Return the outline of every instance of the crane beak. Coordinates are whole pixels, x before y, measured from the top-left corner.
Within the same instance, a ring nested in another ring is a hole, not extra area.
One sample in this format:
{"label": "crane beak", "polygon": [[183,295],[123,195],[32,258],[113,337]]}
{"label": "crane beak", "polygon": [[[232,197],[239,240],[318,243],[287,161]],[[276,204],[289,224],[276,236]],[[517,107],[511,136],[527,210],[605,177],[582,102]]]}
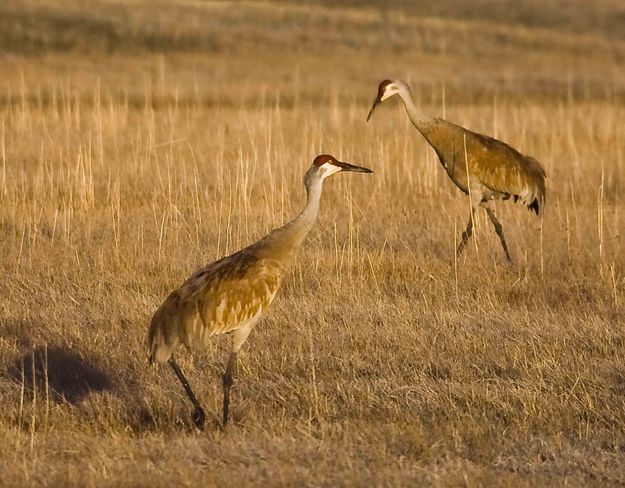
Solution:
{"label": "crane beak", "polygon": [[341,169],[341,171],[347,171],[365,173],[373,173],[373,171],[367,168],[354,165],[353,165],[349,163],[339,161],[335,161],[333,164]]}
{"label": "crane beak", "polygon": [[374,101],[372,106],[369,112],[366,120],[369,121],[376,108],[381,101],[379,95],[378,95]]}

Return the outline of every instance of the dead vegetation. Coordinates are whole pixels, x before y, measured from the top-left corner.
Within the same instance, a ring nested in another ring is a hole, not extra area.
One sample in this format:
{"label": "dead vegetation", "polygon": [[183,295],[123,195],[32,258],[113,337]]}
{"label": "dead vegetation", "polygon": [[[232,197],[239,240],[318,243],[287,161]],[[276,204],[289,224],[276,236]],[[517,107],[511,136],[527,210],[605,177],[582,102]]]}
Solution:
{"label": "dead vegetation", "polygon": [[[483,0],[460,16],[396,5],[386,12],[377,5],[331,7],[314,4],[197,2],[81,2],[69,0],[43,6],[38,2],[3,2],[0,18],[0,269],[0,391],[3,482],[9,485],[320,485],[605,485],[625,483],[624,254],[624,45],[615,20],[624,14],[619,2],[593,2],[592,15],[577,10],[578,2],[559,1],[559,15],[547,6],[544,20],[532,0],[520,1],[522,16],[504,19]],[[179,358],[210,415],[206,432],[198,433],[190,426],[185,395],[167,368],[148,369],[144,342],[149,318],[169,290],[200,265],[242,247],[295,213],[302,206],[301,173],[321,150],[375,169],[374,179],[338,179],[327,184],[319,222],[267,319],[256,328],[242,354],[232,429],[218,429],[221,397],[219,379],[227,354],[225,341],[216,341],[207,351]],[[542,161],[548,173],[548,207],[542,223],[518,205],[499,206],[516,264],[508,266],[485,219],[478,219],[476,242],[457,263],[453,253],[467,210],[428,147],[391,103],[372,125],[364,122],[379,80],[389,77],[408,78],[423,110],[498,137]]]}

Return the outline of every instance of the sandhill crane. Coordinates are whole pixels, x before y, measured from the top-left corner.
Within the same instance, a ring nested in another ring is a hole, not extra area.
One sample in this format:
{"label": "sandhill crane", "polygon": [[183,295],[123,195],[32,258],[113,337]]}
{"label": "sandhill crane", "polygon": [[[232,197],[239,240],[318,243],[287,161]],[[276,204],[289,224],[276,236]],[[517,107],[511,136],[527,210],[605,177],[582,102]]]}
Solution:
{"label": "sandhill crane", "polygon": [[198,427],[203,427],[205,415],[185,376],[172,355],[182,343],[189,348],[204,343],[213,335],[232,332],[232,348],[223,378],[223,425],[227,424],[230,399],[229,395],[237,365],[237,354],[252,329],[261,318],[273,300],[287,271],[303,241],[315,222],[319,208],[323,180],[333,174],[342,171],[372,173],[369,169],[342,162],[329,155],[323,154],[316,157],[304,177],[307,199],[306,206],[298,216],[284,226],[276,229],[257,242],[229,256],[212,263],[197,271],[169,295],[154,315],[149,328],[148,341],[150,364],[168,362],[183,386],[194,407],[193,420]]}
{"label": "sandhill crane", "polygon": [[455,185],[470,197],[471,209],[467,226],[461,237],[457,252],[461,253],[472,234],[474,214],[478,206],[482,206],[486,211],[499,237],[507,259],[511,261],[502,226],[498,220],[490,202],[499,199],[506,200],[513,196],[515,202],[519,200],[538,215],[545,202],[546,194],[545,183],[546,173],[540,163],[533,158],[522,154],[502,141],[471,131],[440,118],[431,118],[421,113],[414,103],[409,86],[405,82],[385,80],[380,83],[377,95],[367,117],[368,122],[379,103],[395,95],[399,95],[404,104],[407,113],[412,123],[434,149],[442,165]]}

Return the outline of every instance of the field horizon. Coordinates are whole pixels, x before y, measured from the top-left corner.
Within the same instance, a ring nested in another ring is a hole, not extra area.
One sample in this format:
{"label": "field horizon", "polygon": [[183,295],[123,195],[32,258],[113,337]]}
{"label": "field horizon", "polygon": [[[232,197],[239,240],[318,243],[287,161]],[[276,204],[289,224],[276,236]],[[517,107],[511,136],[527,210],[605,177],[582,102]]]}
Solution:
{"label": "field horizon", "polygon": [[[493,0],[430,2],[282,2],[10,0],[0,5],[0,255],[0,401],[2,486],[415,486],[619,486],[625,483],[625,203],[622,197],[625,183],[625,11],[618,1],[497,2]],[[167,294],[199,267],[246,246],[298,214],[306,200],[301,177],[320,152],[373,169],[374,175],[338,174],[325,182],[319,217],[277,299],[242,348],[233,394],[233,425],[221,430],[221,378],[230,347],[230,337],[217,337],[204,349],[176,355],[208,414],[204,431],[194,429],[185,392],[168,367],[148,367],[145,341],[150,318]],[[495,204],[514,260],[509,264],[484,212],[478,213],[474,238],[461,257],[454,253],[469,212],[468,199],[450,182],[435,154],[410,123],[398,100],[383,103],[368,124],[365,120],[380,80],[405,78],[423,112],[500,139],[540,161],[547,170],[547,204],[540,218],[512,201]]]}

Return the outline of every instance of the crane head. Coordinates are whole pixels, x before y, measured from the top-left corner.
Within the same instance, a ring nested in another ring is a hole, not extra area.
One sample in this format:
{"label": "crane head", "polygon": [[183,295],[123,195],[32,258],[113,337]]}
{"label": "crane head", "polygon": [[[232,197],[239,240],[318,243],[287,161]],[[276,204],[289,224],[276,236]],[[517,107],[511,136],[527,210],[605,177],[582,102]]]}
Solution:
{"label": "crane head", "polygon": [[367,121],[369,121],[377,105],[394,95],[400,92],[397,84],[390,80],[384,80],[379,84],[378,88],[378,92],[369,113],[367,117]]}
{"label": "crane head", "polygon": [[310,170],[317,174],[322,179],[323,179],[335,173],[342,171],[347,171],[365,173],[372,173],[372,170],[367,168],[340,161],[328,154],[322,154],[317,156],[314,160]]}

